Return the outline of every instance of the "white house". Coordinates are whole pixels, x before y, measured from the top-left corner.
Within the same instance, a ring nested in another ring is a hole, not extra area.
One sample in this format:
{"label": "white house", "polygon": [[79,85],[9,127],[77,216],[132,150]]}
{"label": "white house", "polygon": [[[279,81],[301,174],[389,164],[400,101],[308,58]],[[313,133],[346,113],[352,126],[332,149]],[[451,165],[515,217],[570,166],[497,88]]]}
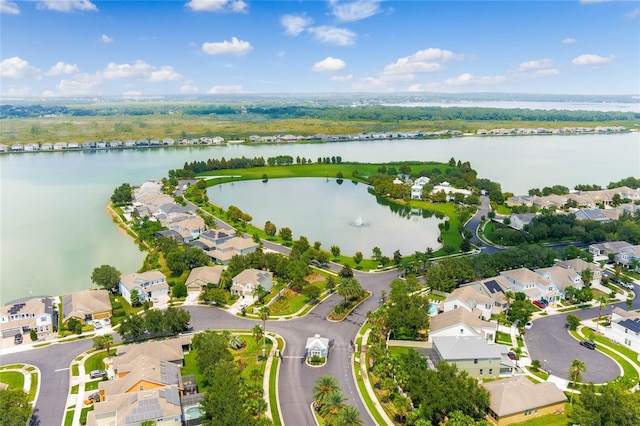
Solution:
{"label": "white house", "polygon": [[456,193],[459,193],[468,196],[472,194],[472,192],[468,190],[463,189],[459,189],[451,186],[449,182],[442,182],[441,184],[435,185],[431,192],[433,194],[443,191],[447,196],[447,200],[452,201]]}
{"label": "white house", "polygon": [[185,242],[190,241],[199,237],[200,233],[204,232],[205,228],[205,223],[203,218],[196,215],[194,215],[186,219],[175,222],[172,222],[169,226],[170,229],[178,232],[181,236]]}
{"label": "white house", "polygon": [[617,307],[613,309],[611,317],[611,327],[600,328],[601,332],[607,337],[617,343],[622,344],[634,351],[640,353],[640,313],[633,311],[628,311]]}
{"label": "white house", "polygon": [[585,269],[590,269],[592,273],[592,279],[590,284],[600,284],[602,277],[602,269],[596,264],[587,262],[582,259],[577,258],[569,260],[562,261],[557,263],[557,265],[563,268],[575,270],[578,274],[582,274]]}
{"label": "white house", "polygon": [[330,342],[328,338],[324,338],[319,335],[321,334],[316,334],[312,337],[308,338],[305,346],[307,357],[308,359],[314,356],[325,357],[325,359],[328,355]]}
{"label": "white house", "polygon": [[532,220],[536,217],[536,213],[528,213],[520,214],[512,213],[510,216],[510,221],[509,226],[517,230],[523,230],[524,226],[530,224]]}
{"label": "white house", "polygon": [[496,333],[496,324],[485,321],[479,318],[464,308],[460,307],[459,308],[433,316],[430,321],[429,330],[429,339],[431,342],[434,337],[447,336],[480,336],[489,342],[494,342]]}
{"label": "white house", "polygon": [[52,319],[55,303],[54,299],[49,297],[38,297],[0,307],[0,329],[2,337],[9,337],[18,334],[28,333],[32,328],[39,334],[48,333],[53,331],[53,324]]}
{"label": "white house", "polygon": [[131,293],[133,290],[137,290],[141,302],[154,298],[168,295],[168,285],[166,281],[166,277],[159,271],[154,270],[141,273],[134,273],[122,276],[119,285],[119,290],[123,297],[131,304]]}
{"label": "white house", "polygon": [[260,285],[264,290],[269,291],[273,288],[273,274],[270,272],[251,268],[243,271],[232,279],[232,284],[230,288],[231,293],[240,296],[253,295],[254,292]]}
{"label": "white house", "polygon": [[522,292],[531,300],[536,300],[545,299],[552,303],[560,300],[562,295],[556,284],[545,277],[526,268],[519,268],[500,272],[500,275],[506,279],[511,285],[510,289],[513,293]]}
{"label": "white house", "polygon": [[475,316],[490,319],[494,305],[494,300],[488,295],[480,293],[477,289],[472,286],[465,286],[456,289],[440,304],[439,308],[445,312],[451,311],[459,308],[463,308],[468,311],[475,314]]}
{"label": "white house", "polygon": [[628,268],[633,268],[638,269],[640,265],[640,245],[631,245],[621,249],[615,256],[615,261],[619,264]]}
{"label": "white house", "polygon": [[565,268],[556,265],[551,267],[535,269],[535,272],[546,278],[550,281],[555,284],[555,285],[561,293],[563,297],[566,297],[566,291],[569,286],[578,289],[582,289],[584,285],[580,273],[571,268]]}

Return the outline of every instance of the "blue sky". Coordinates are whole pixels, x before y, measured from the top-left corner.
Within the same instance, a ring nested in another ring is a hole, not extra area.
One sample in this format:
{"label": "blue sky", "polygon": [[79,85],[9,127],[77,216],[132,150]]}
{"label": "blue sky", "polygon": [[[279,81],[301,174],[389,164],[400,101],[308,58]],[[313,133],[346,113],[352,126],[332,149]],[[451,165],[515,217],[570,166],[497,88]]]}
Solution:
{"label": "blue sky", "polygon": [[251,1],[247,0],[133,1],[51,0],[35,1],[0,0],[1,72],[0,94],[4,97],[117,96],[148,96],[182,94],[232,93],[467,92],[490,92],[616,95],[640,93],[640,1],[565,0],[551,1],[340,1]]}

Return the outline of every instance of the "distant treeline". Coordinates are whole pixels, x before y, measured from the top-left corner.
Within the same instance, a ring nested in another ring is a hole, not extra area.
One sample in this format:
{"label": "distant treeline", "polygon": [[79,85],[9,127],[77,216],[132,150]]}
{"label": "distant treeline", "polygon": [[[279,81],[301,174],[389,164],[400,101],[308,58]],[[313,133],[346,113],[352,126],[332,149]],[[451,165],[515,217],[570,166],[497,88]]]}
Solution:
{"label": "distant treeline", "polygon": [[307,106],[287,105],[277,106],[195,105],[191,106],[164,104],[141,106],[120,106],[112,105],[96,107],[77,107],[33,105],[27,106],[0,105],[0,118],[19,118],[40,117],[50,115],[75,116],[103,116],[126,115],[137,116],[159,114],[177,114],[201,116],[219,115],[224,116],[242,116],[245,120],[252,117],[264,119],[301,119],[306,118],[341,121],[372,121],[383,122],[410,121],[450,121],[463,120],[486,121],[523,121],[546,122],[560,121],[573,122],[595,122],[622,121],[640,118],[640,113],[626,112],[616,112],[520,109],[483,108],[477,107],[418,107],[374,106],[345,107],[337,106]]}

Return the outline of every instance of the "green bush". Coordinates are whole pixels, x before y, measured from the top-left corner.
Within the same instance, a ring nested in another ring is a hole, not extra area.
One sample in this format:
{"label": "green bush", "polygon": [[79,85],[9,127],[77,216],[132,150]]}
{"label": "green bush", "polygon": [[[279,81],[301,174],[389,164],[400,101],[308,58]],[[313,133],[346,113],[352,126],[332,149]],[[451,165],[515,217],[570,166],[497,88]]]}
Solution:
{"label": "green bush", "polygon": [[112,309],[114,310],[118,309],[122,309],[123,307],[122,303],[118,301],[112,303]]}
{"label": "green bush", "polygon": [[113,312],[113,316],[116,317],[125,316],[125,312],[123,308],[122,310],[121,308],[119,309],[114,309]]}

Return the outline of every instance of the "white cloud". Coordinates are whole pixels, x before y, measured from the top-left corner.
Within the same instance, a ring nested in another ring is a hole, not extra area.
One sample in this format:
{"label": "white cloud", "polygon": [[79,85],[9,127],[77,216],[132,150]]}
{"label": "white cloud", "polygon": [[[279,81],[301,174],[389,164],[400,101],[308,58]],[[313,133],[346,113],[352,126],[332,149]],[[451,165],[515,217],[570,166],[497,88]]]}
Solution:
{"label": "white cloud", "polygon": [[153,83],[158,82],[179,80],[183,77],[171,66],[163,66],[158,68],[143,61],[139,60],[132,65],[127,63],[123,64],[109,63],[105,69],[100,73],[101,77],[107,80],[125,79],[132,78],[146,80]]}
{"label": "white cloud", "polygon": [[69,64],[61,61],[56,63],[46,74],[51,75],[74,74],[79,72],[79,67],[75,64]]}
{"label": "white cloud", "polygon": [[123,93],[123,97],[128,98],[126,97],[133,98],[139,97],[143,95],[143,92],[141,91],[131,90],[133,91],[127,91]]}
{"label": "white cloud", "polygon": [[326,43],[334,44],[342,46],[351,45],[355,42],[356,36],[357,34],[347,29],[339,28],[331,26],[320,26],[318,27],[309,28],[309,32],[313,34],[317,40]]}
{"label": "white cloud", "polygon": [[552,60],[544,58],[544,59],[535,60],[524,62],[518,65],[515,71],[518,77],[523,78],[534,78],[547,76],[556,75],[560,74],[560,70],[556,69],[554,64]]}
{"label": "white cloud", "polygon": [[572,44],[576,43],[576,39],[574,38],[566,38],[561,41],[562,44]]}
{"label": "white cloud", "polygon": [[303,32],[307,27],[313,23],[313,19],[309,18],[305,16],[293,15],[283,15],[280,21],[285,29],[286,34],[296,36]]}
{"label": "white cloud", "polygon": [[115,40],[113,38],[108,36],[109,35],[103,34],[102,33],[100,40],[102,43],[107,44],[111,43]]}
{"label": "white cloud", "polygon": [[574,65],[585,66],[593,66],[595,67],[607,64],[607,63],[612,62],[615,58],[614,54],[607,57],[603,57],[598,55],[592,54],[583,54],[573,59],[572,62]]}
{"label": "white cloud", "polygon": [[70,12],[75,10],[84,11],[98,11],[98,9],[91,1],[87,0],[40,0],[37,6],[37,9],[42,10],[51,10],[63,12]]}
{"label": "white cloud", "polygon": [[212,87],[209,91],[206,92],[209,94],[225,94],[240,93],[244,93],[241,85],[220,85]]}
{"label": "white cloud", "polygon": [[231,41],[215,42],[205,42],[202,46],[202,50],[206,53],[211,55],[226,54],[231,54],[240,55],[245,54],[253,49],[250,43],[246,41],[239,40],[235,37],[232,37]]}
{"label": "white cloud", "polygon": [[242,13],[247,12],[248,4],[242,0],[192,0],[185,4],[185,6],[197,12],[201,11],[210,12],[223,12]]}
{"label": "white cloud", "polygon": [[345,68],[346,64],[343,60],[336,58],[331,57],[327,57],[327,58],[314,64],[311,69],[316,72],[334,72],[339,71]]}
{"label": "white cloud", "polygon": [[459,86],[482,85],[492,85],[500,83],[506,81],[506,77],[502,76],[474,76],[469,73],[465,73],[458,76],[458,77],[446,79],[443,83],[447,86]]}
{"label": "white cloud", "polygon": [[99,75],[96,74],[92,75],[84,73],[74,75],[72,79],[63,80],[56,86],[58,94],[62,96],[79,95],[96,95],[101,94],[101,88],[102,80]]}
{"label": "white cloud", "polygon": [[640,16],[640,8],[637,8],[627,13],[624,17],[628,20],[632,20]]}
{"label": "white cloud", "polygon": [[383,73],[386,75],[400,74],[417,73],[434,72],[442,69],[442,64],[449,61],[462,59],[463,55],[454,53],[450,51],[437,48],[429,48],[417,52],[409,56],[400,58],[394,63],[385,66]]}
{"label": "white cloud", "polygon": [[164,66],[159,69],[151,72],[148,77],[148,81],[153,82],[173,81],[181,79],[183,77],[177,72],[176,72],[172,66]]}
{"label": "white cloud", "polygon": [[9,0],[0,0],[0,13],[5,14],[11,14],[16,15],[20,13],[20,9],[16,3]]}
{"label": "white cloud", "polygon": [[349,75],[341,76],[332,76],[331,79],[332,81],[341,82],[351,81],[353,79],[353,75],[351,74],[347,74]]}
{"label": "white cloud", "polygon": [[180,93],[184,94],[197,93],[199,92],[199,89],[195,86],[194,86],[192,81],[190,81],[183,83],[180,87]]}
{"label": "white cloud", "polygon": [[361,0],[357,1],[341,2],[337,0],[331,0],[330,3],[333,15],[339,20],[343,22],[352,22],[365,19],[378,13],[380,9],[380,0]]}
{"label": "white cloud", "polygon": [[37,68],[32,66],[25,60],[17,56],[2,60],[0,63],[0,77],[18,79],[27,78],[33,76],[39,77],[41,71]]}

